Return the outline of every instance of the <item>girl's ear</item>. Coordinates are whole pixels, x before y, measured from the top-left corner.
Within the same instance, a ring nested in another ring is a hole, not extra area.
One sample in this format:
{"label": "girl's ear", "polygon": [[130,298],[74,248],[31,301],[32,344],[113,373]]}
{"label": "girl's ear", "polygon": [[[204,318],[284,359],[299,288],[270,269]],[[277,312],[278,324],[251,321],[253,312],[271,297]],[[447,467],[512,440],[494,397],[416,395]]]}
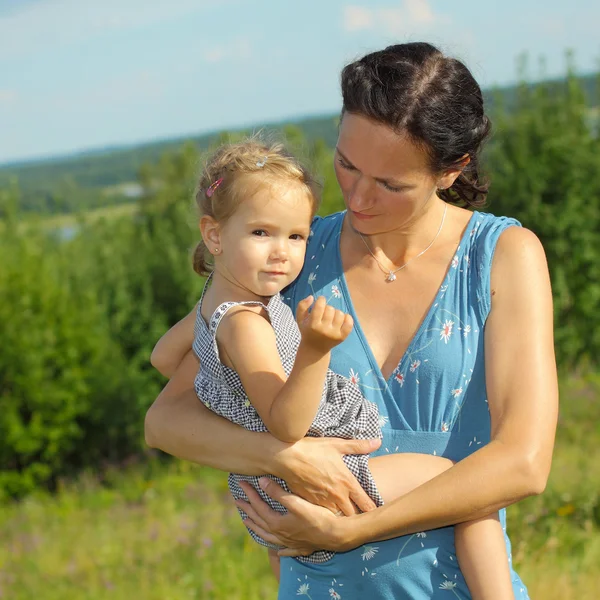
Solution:
{"label": "girl's ear", "polygon": [[438,189],[446,189],[450,188],[455,181],[470,162],[470,158],[468,154],[465,154],[457,164],[443,172],[441,176],[438,180],[437,185]]}
{"label": "girl's ear", "polygon": [[221,249],[221,239],[219,223],[212,217],[207,215],[201,217],[199,225],[200,231],[205,245],[211,254],[219,253]]}

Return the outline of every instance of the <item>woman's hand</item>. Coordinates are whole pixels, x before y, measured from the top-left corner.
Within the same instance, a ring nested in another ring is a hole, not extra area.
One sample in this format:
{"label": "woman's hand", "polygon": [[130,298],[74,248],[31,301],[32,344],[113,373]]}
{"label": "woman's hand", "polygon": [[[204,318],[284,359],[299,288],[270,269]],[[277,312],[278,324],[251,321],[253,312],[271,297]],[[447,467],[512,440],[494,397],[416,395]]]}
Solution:
{"label": "woman's hand", "polygon": [[292,493],[287,492],[278,484],[267,478],[260,478],[260,486],[269,496],[287,508],[287,514],[280,514],[263,501],[253,487],[245,482],[240,483],[249,501],[237,500],[235,504],[249,516],[244,522],[249,528],[266,541],[283,548],[278,552],[278,556],[307,556],[317,550],[325,550],[341,551],[350,549],[344,540],[342,522],[348,519],[341,519],[325,508],[313,505]]}
{"label": "woman's hand", "polygon": [[349,440],[338,438],[324,438],[306,437],[278,453],[274,460],[276,465],[275,474],[286,482],[294,493],[311,503],[328,509],[333,513],[341,512],[348,517],[360,511],[366,512],[377,507],[342,460],[342,455],[367,454],[377,449],[381,443],[379,439],[369,440]]}

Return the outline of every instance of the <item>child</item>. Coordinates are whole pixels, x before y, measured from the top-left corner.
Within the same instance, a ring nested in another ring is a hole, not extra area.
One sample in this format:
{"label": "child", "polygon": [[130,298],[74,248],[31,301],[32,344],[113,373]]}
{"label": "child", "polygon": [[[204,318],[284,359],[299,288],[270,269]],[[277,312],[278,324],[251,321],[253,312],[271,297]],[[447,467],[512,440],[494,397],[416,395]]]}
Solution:
{"label": "child", "polygon": [[[194,385],[199,398],[210,410],[252,431],[268,431],[280,440],[292,443],[307,435],[366,439],[380,436],[377,406],[364,398],[355,384],[328,369],[331,349],[343,341],[353,329],[352,317],[326,304],[325,298],[307,297],[298,304],[296,320],[278,292],[293,282],[302,269],[312,219],[319,205],[316,187],[307,171],[279,145],[267,145],[251,140],[220,148],[207,163],[196,197],[202,216],[200,222],[202,240],[194,255],[194,269],[200,274],[210,274],[197,308],[162,337],[152,355],[152,364],[164,374],[171,375],[191,346],[201,363]],[[457,556],[474,599],[513,599],[504,539],[498,519],[493,516],[455,526]],[[397,454],[370,458],[366,455],[343,457],[348,467],[378,506],[406,493],[451,467],[453,461],[440,457],[417,454]],[[284,513],[285,509],[264,494],[258,485],[258,477],[229,474],[229,487],[235,499],[246,498],[238,482],[249,481],[273,508]],[[297,559],[306,562],[323,562],[334,555],[327,550]],[[278,575],[276,548],[268,549],[274,572]],[[212,270],[207,267],[204,256],[208,253],[215,258]],[[249,530],[254,539],[269,548],[269,544]]]}

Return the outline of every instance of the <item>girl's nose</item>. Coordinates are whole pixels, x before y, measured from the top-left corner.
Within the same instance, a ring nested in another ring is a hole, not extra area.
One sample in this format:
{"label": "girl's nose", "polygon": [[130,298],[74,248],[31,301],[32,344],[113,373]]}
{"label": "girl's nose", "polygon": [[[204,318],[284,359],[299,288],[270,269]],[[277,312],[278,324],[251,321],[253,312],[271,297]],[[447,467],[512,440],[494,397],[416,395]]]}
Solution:
{"label": "girl's nose", "polygon": [[275,244],[271,252],[271,256],[273,259],[284,260],[288,260],[288,247],[287,240],[283,240]]}

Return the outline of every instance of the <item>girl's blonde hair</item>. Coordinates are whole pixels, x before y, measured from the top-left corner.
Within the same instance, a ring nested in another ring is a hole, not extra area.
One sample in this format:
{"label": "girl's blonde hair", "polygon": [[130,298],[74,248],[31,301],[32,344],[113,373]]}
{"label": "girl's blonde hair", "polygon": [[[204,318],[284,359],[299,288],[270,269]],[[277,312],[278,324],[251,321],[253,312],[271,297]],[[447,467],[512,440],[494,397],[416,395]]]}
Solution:
{"label": "girl's blonde hair", "polygon": [[[289,153],[281,143],[263,141],[255,137],[240,142],[223,145],[210,156],[205,165],[201,175],[195,197],[200,214],[209,216],[221,223],[231,217],[240,204],[255,192],[261,184],[271,184],[283,182],[295,183],[303,187],[312,205],[312,216],[317,212],[320,201],[319,186],[309,171],[301,164],[299,160]],[[211,256],[202,240],[196,246],[193,256],[193,268],[199,275],[208,275],[213,268],[207,260]],[[254,175],[261,178],[253,182],[249,182],[247,178]]]}

